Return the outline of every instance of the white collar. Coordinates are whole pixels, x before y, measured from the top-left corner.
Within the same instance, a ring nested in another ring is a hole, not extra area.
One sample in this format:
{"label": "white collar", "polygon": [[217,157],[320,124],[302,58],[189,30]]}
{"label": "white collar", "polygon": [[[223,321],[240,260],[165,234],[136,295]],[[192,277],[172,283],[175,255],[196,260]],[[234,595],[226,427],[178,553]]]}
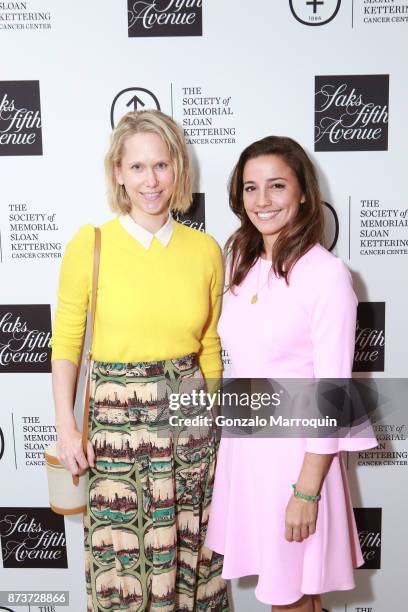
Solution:
{"label": "white collar", "polygon": [[149,249],[154,237],[164,246],[167,246],[171,238],[173,232],[174,224],[173,218],[171,214],[169,214],[168,218],[164,225],[155,233],[152,233],[140,225],[135,222],[131,216],[129,214],[118,217],[123,228],[147,250]]}

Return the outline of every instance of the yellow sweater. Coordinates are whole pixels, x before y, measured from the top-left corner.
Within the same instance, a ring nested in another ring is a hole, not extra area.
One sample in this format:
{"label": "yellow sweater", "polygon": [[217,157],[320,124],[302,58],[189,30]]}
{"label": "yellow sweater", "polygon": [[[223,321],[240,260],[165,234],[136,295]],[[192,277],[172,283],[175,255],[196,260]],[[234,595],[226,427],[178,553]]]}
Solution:
{"label": "yellow sweater", "polygon": [[[92,358],[97,361],[120,362],[154,361],[179,357],[194,352],[199,353],[199,364],[205,378],[218,378],[221,372],[220,343],[216,328],[219,316],[223,286],[222,260],[220,250],[214,239],[208,235],[175,222],[170,242],[164,247],[155,237],[147,250],[115,219],[101,226],[101,254]],[[52,339],[52,360],[67,359],[78,364],[88,305],[91,293],[94,238],[93,225],[84,225],[67,245],[61,268],[59,292]]]}

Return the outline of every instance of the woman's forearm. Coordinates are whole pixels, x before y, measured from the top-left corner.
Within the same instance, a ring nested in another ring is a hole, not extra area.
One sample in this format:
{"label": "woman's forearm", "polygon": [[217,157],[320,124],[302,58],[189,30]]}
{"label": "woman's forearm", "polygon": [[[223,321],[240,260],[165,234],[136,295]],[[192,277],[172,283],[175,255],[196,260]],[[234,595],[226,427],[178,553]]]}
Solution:
{"label": "woman's forearm", "polygon": [[306,452],[304,458],[303,464],[295,487],[302,493],[306,495],[316,495],[320,490],[324,479],[330,467],[334,455],[330,454],[319,454]]}
{"label": "woman's forearm", "polygon": [[52,362],[52,382],[56,416],[56,423],[57,431],[77,428],[74,413],[74,401],[75,385],[77,374],[77,366],[71,361],[64,359],[58,359]]}
{"label": "woman's forearm", "polygon": [[75,386],[77,374],[77,366],[71,361],[64,359],[52,361],[52,377],[54,398],[56,413],[56,425],[58,437],[57,454],[62,464],[74,474],[79,474],[84,470],[90,466],[94,466],[94,453],[92,445],[88,440],[85,450],[83,447],[82,435],[78,429],[74,415],[74,402]]}

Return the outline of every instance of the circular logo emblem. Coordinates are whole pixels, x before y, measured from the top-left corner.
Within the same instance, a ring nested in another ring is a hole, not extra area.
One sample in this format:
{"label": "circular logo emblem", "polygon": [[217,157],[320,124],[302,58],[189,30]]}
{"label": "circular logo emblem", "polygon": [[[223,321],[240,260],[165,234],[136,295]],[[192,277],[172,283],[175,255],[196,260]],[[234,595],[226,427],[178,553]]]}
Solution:
{"label": "circular logo emblem", "polygon": [[339,223],[338,216],[333,206],[327,202],[323,202],[324,208],[325,227],[324,232],[325,238],[325,242],[329,251],[333,250],[337,243],[339,234]]}
{"label": "circular logo emblem", "polygon": [[144,88],[136,87],[131,87],[123,90],[117,94],[112,103],[110,118],[112,129],[116,126],[121,117],[128,112],[133,111],[137,111],[151,109],[155,109],[160,110],[160,105],[158,100],[154,93]]}
{"label": "circular logo emblem", "polygon": [[327,24],[335,18],[340,8],[341,0],[315,0],[311,1],[299,0],[289,0],[290,9],[295,19],[304,25],[313,26],[319,26]]}
{"label": "circular logo emblem", "polygon": [[0,461],[2,458],[4,453],[5,447],[4,437],[2,429],[0,427]]}

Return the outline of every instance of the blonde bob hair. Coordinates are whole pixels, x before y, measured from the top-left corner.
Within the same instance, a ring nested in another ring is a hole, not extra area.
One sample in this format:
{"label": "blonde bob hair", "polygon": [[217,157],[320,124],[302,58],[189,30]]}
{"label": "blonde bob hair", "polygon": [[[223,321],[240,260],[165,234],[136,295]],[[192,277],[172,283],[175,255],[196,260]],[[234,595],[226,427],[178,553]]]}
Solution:
{"label": "blonde bob hair", "polygon": [[105,169],[108,191],[107,195],[110,208],[116,213],[128,214],[131,209],[131,203],[125,188],[117,182],[115,169],[121,165],[124,144],[127,138],[138,133],[154,133],[161,137],[168,149],[174,172],[174,188],[169,204],[171,210],[186,212],[190,206],[192,198],[192,190],[190,172],[190,162],[185,141],[180,129],[174,121],[167,115],[158,110],[132,111],[123,116],[111,134],[110,146],[105,158]]}

